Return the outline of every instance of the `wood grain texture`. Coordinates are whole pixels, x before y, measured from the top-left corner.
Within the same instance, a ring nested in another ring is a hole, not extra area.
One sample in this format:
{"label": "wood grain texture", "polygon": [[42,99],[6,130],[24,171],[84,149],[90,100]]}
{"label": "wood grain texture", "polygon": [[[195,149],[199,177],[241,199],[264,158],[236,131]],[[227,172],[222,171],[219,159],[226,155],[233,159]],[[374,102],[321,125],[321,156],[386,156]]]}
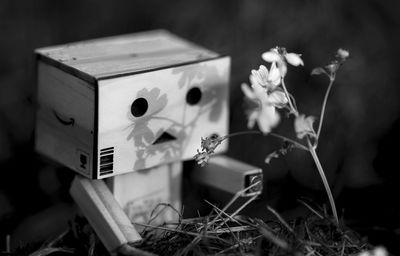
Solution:
{"label": "wood grain texture", "polygon": [[91,177],[92,169],[94,134],[94,90],[89,84],[52,66],[39,62],[38,65],[38,104],[35,134],[35,146],[37,151],[58,162],[88,177]]}
{"label": "wood grain texture", "polygon": [[[129,76],[99,81],[99,127],[98,152],[100,163],[102,150],[113,147],[114,151],[113,171],[101,172],[101,165],[99,176],[104,177],[150,168],[162,164],[192,159],[200,145],[200,138],[215,134],[224,135],[228,133],[228,91],[230,59],[227,57],[174,68],[170,68]],[[142,115],[133,115],[130,108],[137,99],[147,102]],[[217,152],[223,152],[228,148],[225,142],[217,148]],[[166,134],[173,139],[157,143]],[[196,101],[191,102],[189,98],[193,96]]]}
{"label": "wood grain texture", "polygon": [[102,79],[117,75],[133,73],[163,67],[215,58],[219,55],[180,38],[164,30],[151,31],[126,35],[85,41],[68,44],[37,49],[36,53],[47,59],[60,64],[72,73],[78,71],[82,73],[82,78],[92,77],[96,79]]}
{"label": "wood grain texture", "polygon": [[[38,54],[52,59],[51,64],[40,57],[38,61],[38,98],[39,104],[36,134],[36,150],[87,177],[100,179],[174,162],[192,159],[200,145],[200,138],[215,134],[224,135],[228,133],[228,92],[230,69],[230,58],[217,55],[194,45],[165,31],[153,31],[144,33],[100,39],[60,46],[50,47],[37,50]],[[138,116],[132,112],[133,104],[138,98],[146,102],[142,113]],[[95,79],[90,82],[75,74],[77,69]],[[147,72],[126,74],[125,68]],[[224,142],[216,151],[223,152],[228,148]],[[94,75],[100,69],[107,78]],[[67,70],[60,66],[72,68]]]}
{"label": "wood grain texture", "polygon": [[[182,162],[167,164],[144,170],[115,176],[105,180],[109,187],[115,198],[132,222],[141,223],[148,223],[156,215],[158,217],[151,221],[151,225],[158,225],[167,222],[176,222],[179,218],[179,213],[182,207],[181,196],[182,166]],[[164,204],[166,204],[172,205],[170,208]],[[178,212],[174,211],[171,207],[176,209]],[[137,226],[138,230],[140,230],[140,226]],[[152,211],[154,215],[151,217]]]}
{"label": "wood grain texture", "polygon": [[91,180],[77,175],[72,184],[70,190],[71,195],[105,246],[109,251],[114,252],[124,245],[128,243],[139,241],[141,238],[139,234],[131,223],[129,219],[116,201],[103,180]]}
{"label": "wood grain texture", "polygon": [[[262,169],[223,155],[216,155],[211,157],[208,164],[204,167],[196,166],[192,173],[192,179],[196,182],[216,188],[234,194],[244,189],[250,185],[252,177],[256,177],[262,181]],[[249,191],[244,194],[244,196],[251,196],[257,194],[261,194],[262,190],[262,184],[254,191]]]}

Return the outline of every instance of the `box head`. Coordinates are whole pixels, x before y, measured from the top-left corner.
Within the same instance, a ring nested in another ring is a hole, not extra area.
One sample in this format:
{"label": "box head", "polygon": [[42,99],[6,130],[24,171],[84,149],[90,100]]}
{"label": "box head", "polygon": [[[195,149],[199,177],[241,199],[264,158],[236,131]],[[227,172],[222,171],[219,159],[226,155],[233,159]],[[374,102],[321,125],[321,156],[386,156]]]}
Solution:
{"label": "box head", "polygon": [[[89,177],[102,178],[152,167],[170,162],[181,161],[192,158],[200,144],[200,138],[214,134],[225,135],[228,129],[228,85],[230,60],[178,38],[165,31],[154,31],[144,33],[47,48],[38,50],[38,96],[39,104],[36,134],[36,147],[38,151]],[[220,152],[225,149],[227,145],[221,145]]]}

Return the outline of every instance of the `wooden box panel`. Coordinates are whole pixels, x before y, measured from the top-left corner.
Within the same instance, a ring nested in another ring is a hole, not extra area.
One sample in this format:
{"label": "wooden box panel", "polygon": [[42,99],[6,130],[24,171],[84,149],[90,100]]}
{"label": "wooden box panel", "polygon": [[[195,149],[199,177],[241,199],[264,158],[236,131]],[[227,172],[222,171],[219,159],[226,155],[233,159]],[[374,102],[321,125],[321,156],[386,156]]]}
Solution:
{"label": "wooden box panel", "polygon": [[45,60],[91,83],[93,83],[99,79],[104,79],[129,74],[162,68],[179,64],[194,62],[220,57],[218,53],[213,52],[182,39],[165,30],[155,30],[132,34],[109,37],[72,43],[58,46],[54,46],[37,49],[36,51]]}
{"label": "wooden box panel", "polygon": [[[230,63],[229,57],[224,57],[181,39],[165,31],[152,31],[141,33],[94,40],[38,49],[38,97],[39,107],[37,113],[36,136],[36,147],[37,151],[90,178],[98,179],[153,167],[163,164],[192,158],[200,144],[200,138],[216,133],[222,136],[228,132],[228,90]],[[139,115],[141,107],[131,105],[139,98],[147,104],[145,111]],[[224,144],[218,148],[219,152],[224,151],[228,145]]]}
{"label": "wooden box panel", "polygon": [[93,159],[95,98],[94,89],[90,84],[46,63],[38,62],[38,106],[36,118],[36,122],[35,137],[36,141],[35,146],[37,151],[70,168],[88,177],[92,177],[92,167]]}

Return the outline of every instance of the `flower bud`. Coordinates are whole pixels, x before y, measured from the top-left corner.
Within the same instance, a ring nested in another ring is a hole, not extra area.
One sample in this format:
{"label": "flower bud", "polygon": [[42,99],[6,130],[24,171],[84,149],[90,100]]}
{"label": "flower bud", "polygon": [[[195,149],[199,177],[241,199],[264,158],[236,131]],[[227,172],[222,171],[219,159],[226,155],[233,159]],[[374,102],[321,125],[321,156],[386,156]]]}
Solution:
{"label": "flower bud", "polygon": [[345,59],[349,57],[349,51],[348,51],[344,49],[340,48],[341,49],[338,49],[337,53],[337,57],[342,58],[340,59]]}
{"label": "flower bud", "polygon": [[298,65],[304,66],[304,64],[301,58],[300,57],[301,55],[294,53],[287,53],[286,55],[285,53],[285,58],[288,63],[294,66],[300,66]]}
{"label": "flower bud", "polygon": [[269,51],[262,54],[262,59],[267,62],[277,62],[281,61],[281,57],[280,56],[277,52],[272,49],[272,50]]}

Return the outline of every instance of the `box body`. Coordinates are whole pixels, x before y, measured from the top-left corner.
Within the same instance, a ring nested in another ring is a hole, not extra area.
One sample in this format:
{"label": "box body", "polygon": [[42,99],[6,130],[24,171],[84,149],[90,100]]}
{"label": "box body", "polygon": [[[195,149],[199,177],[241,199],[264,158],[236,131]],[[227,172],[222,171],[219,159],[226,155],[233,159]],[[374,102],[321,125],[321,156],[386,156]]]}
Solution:
{"label": "box body", "polygon": [[[200,138],[214,134],[225,135],[228,130],[228,92],[230,59],[192,44],[165,31],[159,30],[148,32],[114,37],[39,49],[36,51],[38,58],[38,106],[36,128],[36,150],[48,157],[90,178],[104,178],[154,167],[162,164],[191,159],[200,145]],[[219,152],[224,151],[228,145],[223,144],[218,148]]]}
{"label": "box body", "polygon": [[[181,194],[182,166],[181,161],[169,164],[161,165],[154,168],[132,172],[116,176],[105,180],[115,198],[130,220],[135,223],[145,223],[153,225],[159,225],[166,223],[176,222],[179,218],[179,214],[182,210]],[[137,230],[142,230],[139,225]]]}

